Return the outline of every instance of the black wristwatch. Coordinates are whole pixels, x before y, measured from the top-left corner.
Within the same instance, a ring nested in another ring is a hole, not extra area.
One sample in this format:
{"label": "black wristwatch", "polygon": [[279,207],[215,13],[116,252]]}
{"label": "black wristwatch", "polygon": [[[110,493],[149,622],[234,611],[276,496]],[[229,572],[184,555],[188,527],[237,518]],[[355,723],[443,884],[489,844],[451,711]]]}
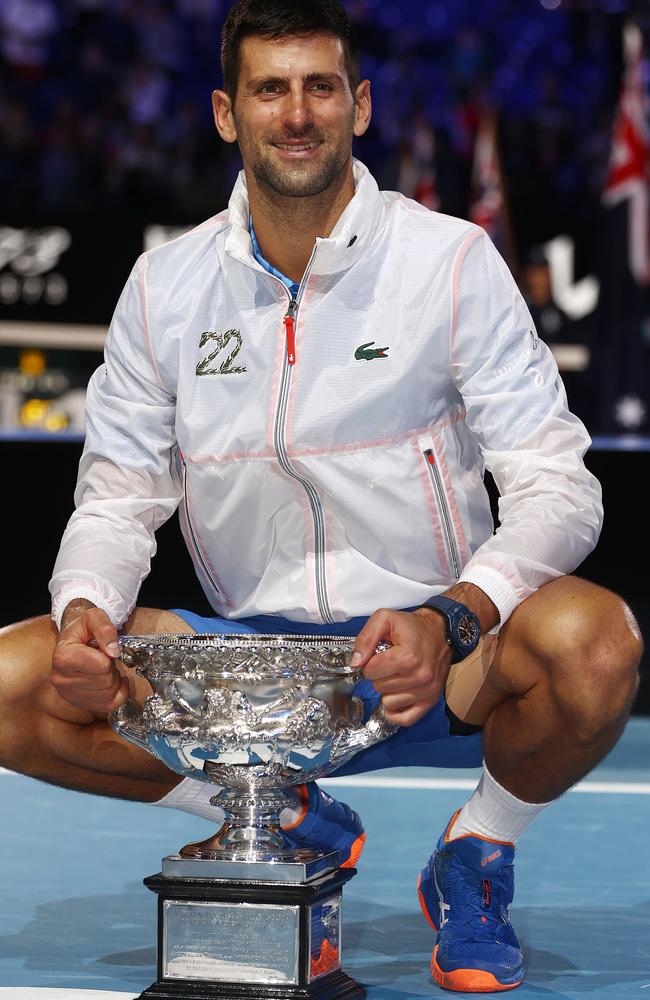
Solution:
{"label": "black wristwatch", "polygon": [[460,662],[476,649],[480,639],[480,625],[477,616],[463,604],[442,596],[436,596],[427,600],[421,607],[430,608],[437,611],[444,617],[446,625],[446,640],[453,652],[452,663]]}

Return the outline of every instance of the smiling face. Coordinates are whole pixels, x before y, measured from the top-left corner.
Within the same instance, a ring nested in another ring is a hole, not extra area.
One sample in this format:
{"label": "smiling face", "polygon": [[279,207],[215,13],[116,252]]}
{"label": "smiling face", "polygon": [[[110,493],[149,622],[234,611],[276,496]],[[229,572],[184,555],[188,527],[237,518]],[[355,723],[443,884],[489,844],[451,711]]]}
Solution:
{"label": "smiling face", "polygon": [[333,35],[320,33],[272,39],[251,35],[241,42],[239,77],[234,107],[224,92],[216,91],[213,98],[217,128],[226,141],[238,141],[247,177],[262,188],[284,197],[303,198],[319,195],[331,187],[338,187],[342,176],[351,171],[352,139],[366,131],[370,118],[369,83],[360,83],[354,96],[350,90],[342,42]]}

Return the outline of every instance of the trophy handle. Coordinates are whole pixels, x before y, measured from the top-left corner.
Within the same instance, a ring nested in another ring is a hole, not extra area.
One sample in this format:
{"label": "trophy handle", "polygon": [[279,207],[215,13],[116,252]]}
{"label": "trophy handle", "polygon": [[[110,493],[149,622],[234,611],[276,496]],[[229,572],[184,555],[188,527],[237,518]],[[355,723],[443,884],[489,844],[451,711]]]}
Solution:
{"label": "trophy handle", "polygon": [[363,727],[356,729],[343,728],[335,739],[330,756],[330,763],[332,767],[328,770],[333,770],[342,766],[359,753],[390,737],[396,733],[400,727],[386,719],[383,707],[380,702],[375,708]]}
{"label": "trophy handle", "polygon": [[400,728],[398,724],[389,722],[386,718],[384,710],[383,703],[380,701],[367,721],[360,734],[363,739],[363,745],[358,749],[365,749],[374,745],[382,741],[395,734]]}
{"label": "trophy handle", "polygon": [[138,705],[133,700],[129,700],[109,715],[108,721],[114,732],[155,756],[148,742],[148,732],[142,723],[142,714]]}

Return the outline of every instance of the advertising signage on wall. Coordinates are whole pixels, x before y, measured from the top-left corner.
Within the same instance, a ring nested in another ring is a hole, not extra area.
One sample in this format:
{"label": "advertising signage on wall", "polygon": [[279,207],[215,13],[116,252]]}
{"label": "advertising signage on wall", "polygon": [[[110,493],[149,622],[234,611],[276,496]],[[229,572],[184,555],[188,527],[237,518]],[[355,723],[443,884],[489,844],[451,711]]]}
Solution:
{"label": "advertising signage on wall", "polygon": [[49,323],[107,324],[131,267],[145,246],[142,225],[129,225],[128,221],[119,221],[111,226],[57,224],[21,227],[0,224],[0,314],[3,320]]}

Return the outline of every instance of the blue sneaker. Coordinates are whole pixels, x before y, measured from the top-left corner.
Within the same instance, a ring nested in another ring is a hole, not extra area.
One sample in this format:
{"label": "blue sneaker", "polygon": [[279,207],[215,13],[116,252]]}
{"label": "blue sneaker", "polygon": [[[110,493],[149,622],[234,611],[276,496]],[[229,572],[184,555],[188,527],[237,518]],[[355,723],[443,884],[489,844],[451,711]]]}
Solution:
{"label": "blue sneaker", "polygon": [[322,851],[339,849],[341,868],[354,867],[359,859],[365,843],[366,835],[359,815],[346,804],[338,801],[319,788],[315,781],[305,785],[298,786],[303,806],[303,812],[299,819],[290,827],[282,829],[287,839],[293,847],[309,847]]}
{"label": "blue sneaker", "polygon": [[437,935],[431,962],[431,973],[440,987],[453,991],[481,993],[513,989],[523,981],[523,960],[519,942],[509,918],[509,906],[513,898],[514,882],[514,844],[467,835],[449,841],[449,834],[459,812],[453,817],[418,880],[418,897],[425,917]]}

